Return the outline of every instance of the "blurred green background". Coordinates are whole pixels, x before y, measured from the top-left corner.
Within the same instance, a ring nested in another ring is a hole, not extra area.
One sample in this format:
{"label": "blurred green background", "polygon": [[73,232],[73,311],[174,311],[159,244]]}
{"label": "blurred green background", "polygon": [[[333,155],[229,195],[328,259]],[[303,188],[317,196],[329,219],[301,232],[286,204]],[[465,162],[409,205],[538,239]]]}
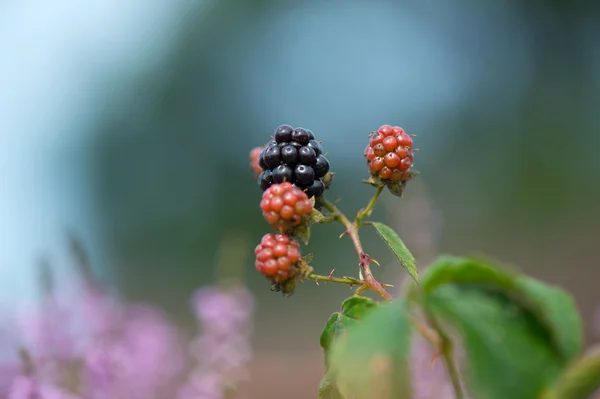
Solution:
{"label": "blurred green background", "polygon": [[[18,1],[0,6],[3,57],[0,135],[1,150],[0,257],[4,308],[10,307],[26,292],[31,292],[34,259],[64,242],[62,232],[73,228],[89,246],[98,274],[127,298],[157,302],[184,326],[192,326],[187,302],[194,288],[214,282],[217,249],[225,239],[246,239],[248,255],[240,272],[258,300],[251,398],[289,388],[288,398],[312,396],[324,367],[317,338],[328,316],[350,292],[347,286],[303,284],[290,299],[269,291],[269,284],[254,270],[251,250],[269,229],[258,208],[260,192],[247,165],[250,148],[264,143],[280,123],[310,128],[322,142],[337,176],[328,198],[342,198],[341,209],[352,214],[367,201],[373,189],[359,182],[368,175],[362,154],[369,132],[388,122],[417,135],[415,167],[421,173],[401,200],[387,195],[373,216],[399,230],[423,268],[436,251],[460,255],[481,253],[572,291],[586,320],[590,321],[600,301],[600,157],[600,46],[600,3],[589,1],[303,1],[220,1],[97,3],[83,9],[63,0],[53,9],[35,10]],[[356,260],[349,239],[338,240],[339,225],[315,227],[309,251],[315,254],[314,267],[323,274],[356,275]],[[383,264],[374,271],[386,281],[397,282],[405,276],[372,231],[363,232],[366,250]],[[588,340],[595,338],[588,324]]]}

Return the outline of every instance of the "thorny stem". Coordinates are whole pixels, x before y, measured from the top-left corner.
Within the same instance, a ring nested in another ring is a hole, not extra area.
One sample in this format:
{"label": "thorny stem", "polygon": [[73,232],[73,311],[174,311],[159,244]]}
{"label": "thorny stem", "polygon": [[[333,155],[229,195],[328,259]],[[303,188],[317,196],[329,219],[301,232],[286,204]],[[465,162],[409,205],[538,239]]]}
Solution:
{"label": "thorny stem", "polygon": [[[358,220],[352,222],[332,203],[323,198],[323,205],[332,215],[336,220],[343,224],[346,229],[345,233],[350,237],[353,244],[358,255],[362,274],[364,279],[360,284],[370,288],[377,292],[380,296],[386,300],[391,301],[392,297],[375,278],[372,273],[370,267],[370,263],[372,260],[364,252],[358,233],[358,229],[359,225]],[[372,210],[374,203],[374,199],[369,204]],[[380,193],[379,189],[374,198],[376,200]]]}
{"label": "thorny stem", "polygon": [[[320,275],[311,273],[307,278],[316,281],[320,281],[338,283],[361,286],[364,284],[364,281],[351,277],[343,276],[345,277],[337,277]],[[391,287],[394,285],[388,284],[380,284],[383,286]]]}

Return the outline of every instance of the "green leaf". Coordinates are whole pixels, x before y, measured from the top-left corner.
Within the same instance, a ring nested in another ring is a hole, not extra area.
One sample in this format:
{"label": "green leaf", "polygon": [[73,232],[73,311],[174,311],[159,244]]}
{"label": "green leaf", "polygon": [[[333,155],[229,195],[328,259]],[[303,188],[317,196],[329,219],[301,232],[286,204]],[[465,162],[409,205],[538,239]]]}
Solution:
{"label": "green leaf", "polygon": [[573,299],[568,293],[555,287],[549,286],[530,277],[521,276],[517,278],[515,287],[516,299],[533,312],[550,331],[554,342],[558,349],[566,360],[572,360],[580,355],[583,347],[583,330],[582,321]]}
{"label": "green leaf", "polygon": [[332,314],[329,319],[320,337],[320,345],[325,351],[326,363],[329,350],[336,337],[340,335],[345,330],[352,325],[363,319],[370,311],[377,306],[376,302],[369,298],[363,297],[350,297],[343,302],[340,311]]}
{"label": "green leaf", "polygon": [[512,271],[497,268],[478,260],[449,257],[441,257],[424,274],[419,287],[413,288],[412,297],[421,302],[428,314],[436,320],[440,319],[453,327],[461,340],[467,356],[467,382],[476,392],[475,397],[487,399],[504,398],[524,399],[535,398],[552,384],[558,376],[582,351],[582,328],[580,318],[572,298],[565,292],[529,277],[519,275]]}
{"label": "green leaf", "polygon": [[322,223],[326,223],[334,221],[335,219],[331,217],[327,217],[322,214],[319,210],[313,208],[313,209],[310,216],[310,222],[318,224]]}
{"label": "green leaf", "polygon": [[446,256],[441,256],[424,273],[421,280],[421,288],[426,292],[430,292],[442,285],[447,284],[472,284],[480,286],[486,286],[493,289],[510,290],[514,289],[514,284],[515,275],[508,271],[498,269],[489,265],[470,259]]}
{"label": "green leaf", "polygon": [[396,301],[381,305],[369,312],[362,321],[351,326],[332,344],[330,358],[330,371],[338,390],[344,398],[361,399],[384,398],[410,398],[410,382],[408,364],[411,330],[410,323],[406,313],[404,301]]}
{"label": "green leaf", "polygon": [[343,399],[343,398],[337,389],[331,376],[328,372],[321,381],[319,385],[318,398],[321,399]]}
{"label": "green leaf", "polygon": [[298,226],[294,232],[294,233],[305,245],[309,245],[310,233],[310,227],[307,225],[301,225],[299,226]]}
{"label": "green leaf", "polygon": [[570,366],[559,379],[553,388],[541,397],[544,399],[581,399],[590,398],[592,394],[600,389],[600,346],[596,346],[590,353]]}
{"label": "green leaf", "polygon": [[415,259],[398,235],[388,226],[384,224],[376,222],[372,222],[371,225],[374,226],[381,237],[391,249],[401,264],[407,271],[414,280],[417,284],[419,279]]}
{"label": "green leaf", "polygon": [[581,354],[583,343],[582,323],[575,304],[570,295],[563,291],[526,276],[521,276],[509,270],[500,269],[476,260],[444,256],[438,259],[424,274],[421,281],[421,288],[428,294],[444,284],[455,284],[463,286],[477,286],[506,295],[536,316],[541,324],[548,330],[555,348],[567,362]]}
{"label": "green leaf", "polygon": [[439,288],[425,297],[424,305],[428,313],[452,326],[461,339],[466,356],[466,381],[474,397],[481,399],[531,399],[539,397],[540,393],[554,382],[565,365],[564,361],[551,345],[549,333],[533,314],[504,296],[491,293],[479,287],[464,287],[447,285]]}

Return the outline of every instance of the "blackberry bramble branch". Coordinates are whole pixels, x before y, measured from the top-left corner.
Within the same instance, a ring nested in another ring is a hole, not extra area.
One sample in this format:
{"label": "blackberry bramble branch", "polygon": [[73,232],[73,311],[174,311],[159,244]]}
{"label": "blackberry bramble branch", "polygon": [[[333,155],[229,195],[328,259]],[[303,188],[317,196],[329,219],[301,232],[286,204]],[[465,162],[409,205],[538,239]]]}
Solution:
{"label": "blackberry bramble branch", "polygon": [[[336,204],[325,199],[325,190],[332,184],[333,176],[321,142],[317,141],[313,132],[304,128],[281,125],[275,131],[269,142],[263,147],[256,147],[250,152],[251,168],[263,193],[260,205],[265,220],[278,234],[266,234],[255,250],[256,257],[255,268],[272,283],[272,289],[288,295],[293,293],[298,282],[308,279],[316,281],[344,283],[356,288],[356,296],[371,288],[386,300],[391,300],[391,296],[384,288],[392,285],[379,283],[373,274],[369,264],[378,262],[365,253],[359,235],[359,228],[370,223],[363,221],[369,217],[385,186],[393,194],[400,195],[406,184],[415,174],[410,171],[414,157],[412,137],[398,126],[384,125],[368,136],[369,142],[364,151],[370,175],[367,183],[376,187],[376,192],[365,208],[359,210],[353,222],[337,208]],[[338,278],[331,275],[317,275],[309,264],[313,255],[301,256],[298,239],[308,246],[311,225],[338,222],[345,227],[341,237],[349,235],[358,257],[359,278],[349,277]],[[402,264],[416,280],[416,271],[411,254],[399,257]],[[391,242],[379,228],[380,224],[373,224],[386,242]]]}

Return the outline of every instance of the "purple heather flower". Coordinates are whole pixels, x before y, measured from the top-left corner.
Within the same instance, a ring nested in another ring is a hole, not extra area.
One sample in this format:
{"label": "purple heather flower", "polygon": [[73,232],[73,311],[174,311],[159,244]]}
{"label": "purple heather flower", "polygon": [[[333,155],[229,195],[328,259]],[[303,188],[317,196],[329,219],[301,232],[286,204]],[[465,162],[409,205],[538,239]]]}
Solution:
{"label": "purple heather flower", "polygon": [[242,325],[247,323],[253,310],[253,298],[251,294],[242,288],[237,287],[227,292],[215,287],[206,287],[200,289],[193,295],[192,304],[197,319],[204,325],[210,326],[211,329],[226,332],[238,325]]}
{"label": "purple heather flower", "polygon": [[418,334],[414,334],[412,341],[412,349],[410,366],[412,375],[411,380],[413,391],[414,399],[454,399],[453,388],[444,365],[443,359],[439,358],[434,360],[435,350],[427,340]]}
{"label": "purple heather flower", "polygon": [[26,347],[35,357],[39,357],[59,359],[67,359],[72,357],[74,353],[74,347],[72,337],[70,336],[71,318],[68,312],[61,306],[57,302],[52,296],[48,296],[38,309],[32,312],[27,312],[21,315],[17,319],[17,323],[22,340],[22,345]]}
{"label": "purple heather flower", "polygon": [[183,367],[183,355],[178,332],[164,317],[161,313],[152,308],[144,306],[132,306],[126,310],[119,326],[104,336],[99,335],[84,348],[84,364],[86,397],[102,399],[108,397],[135,399],[148,399],[157,398],[160,391],[170,384]]}
{"label": "purple heather flower", "polygon": [[41,384],[31,377],[23,375],[20,375],[14,380],[9,392],[7,399],[79,399],[78,397],[63,390],[51,384]]}
{"label": "purple heather flower", "polygon": [[192,306],[203,332],[190,343],[190,353],[197,360],[197,365],[189,375],[187,383],[180,391],[179,399],[197,398],[208,399],[221,399],[228,388],[235,389],[238,383],[247,379],[246,363],[251,359],[252,353],[249,340],[251,332],[251,324],[253,308],[253,296],[242,287],[235,287],[227,290],[215,287],[200,288],[192,297]]}

